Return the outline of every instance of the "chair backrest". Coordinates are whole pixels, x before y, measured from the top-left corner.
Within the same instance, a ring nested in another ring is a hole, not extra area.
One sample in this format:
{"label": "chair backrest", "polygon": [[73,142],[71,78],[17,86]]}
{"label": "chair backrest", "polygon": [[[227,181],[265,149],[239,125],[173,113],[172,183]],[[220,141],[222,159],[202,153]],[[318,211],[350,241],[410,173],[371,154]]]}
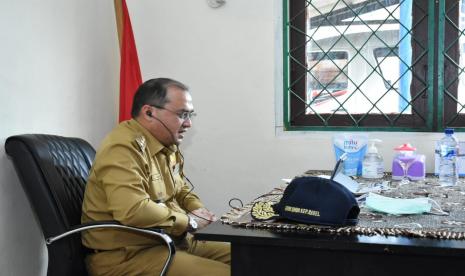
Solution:
{"label": "chair backrest", "polygon": [[[63,233],[73,226],[80,224],[82,202],[87,178],[96,152],[89,143],[79,138],[64,137],[52,135],[36,134],[27,134],[9,137],[6,141],[5,146],[6,153],[11,157],[21,183],[38,219],[45,237],[46,238]],[[83,261],[84,253],[79,234],[70,238],[57,241],[48,247],[48,275],[87,275]]]}

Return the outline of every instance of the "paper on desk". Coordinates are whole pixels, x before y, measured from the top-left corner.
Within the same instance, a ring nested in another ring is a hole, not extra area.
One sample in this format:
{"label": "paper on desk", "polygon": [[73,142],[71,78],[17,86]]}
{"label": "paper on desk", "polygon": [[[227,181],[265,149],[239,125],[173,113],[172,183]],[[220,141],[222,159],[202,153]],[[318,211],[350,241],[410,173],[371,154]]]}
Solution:
{"label": "paper on desk", "polygon": [[360,195],[365,194],[371,192],[378,192],[380,191],[389,189],[389,182],[385,181],[373,183],[368,186],[364,186],[360,187],[360,184],[356,181],[351,178],[352,177],[347,176],[342,173],[340,173],[335,176],[334,180],[344,186],[350,191],[356,195]]}
{"label": "paper on desk", "polygon": [[354,180],[350,177],[342,173],[337,173],[333,180],[339,183],[345,187],[351,192],[355,194],[359,189],[360,184]]}
{"label": "paper on desk", "polygon": [[365,187],[360,188],[356,193],[357,195],[364,194],[372,192],[376,192],[375,193],[383,190],[387,190],[390,189],[389,185],[389,181],[383,181],[381,182],[373,183],[371,186]]}

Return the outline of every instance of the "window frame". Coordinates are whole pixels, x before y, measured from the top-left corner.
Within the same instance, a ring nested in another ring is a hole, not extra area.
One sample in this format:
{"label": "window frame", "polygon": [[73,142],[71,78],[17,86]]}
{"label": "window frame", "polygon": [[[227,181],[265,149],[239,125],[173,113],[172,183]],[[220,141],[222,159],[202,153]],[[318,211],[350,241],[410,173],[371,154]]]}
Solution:
{"label": "window frame", "polygon": [[[442,129],[435,114],[442,111],[434,107],[433,102],[440,100],[435,89],[441,83],[434,79],[434,74],[438,75],[440,70],[434,65],[438,58],[437,51],[437,39],[434,34],[438,30],[434,29],[438,20],[437,13],[438,5],[429,0],[424,8],[427,19],[420,22],[421,26],[412,33],[413,39],[427,35],[426,57],[422,56],[421,50],[417,45],[412,43],[412,74],[424,77],[421,84],[417,78],[413,78],[410,87],[412,101],[412,114],[357,114],[345,115],[331,114],[336,120],[336,124],[332,125],[322,123],[319,116],[327,114],[306,115],[302,116],[293,110],[298,110],[305,115],[306,111],[305,84],[307,77],[294,83],[295,77],[304,74],[305,69],[292,67],[291,62],[306,59],[305,41],[297,39],[290,34],[292,28],[288,22],[291,17],[307,7],[309,1],[283,0],[283,109],[284,131],[304,131],[311,130],[334,131],[393,131],[426,132]],[[290,55],[290,48],[296,45],[303,45],[302,49],[297,49],[298,54]],[[306,26],[306,16],[301,16],[299,26]],[[395,121],[395,126],[386,121],[386,116]],[[423,58],[417,63],[413,64],[414,59],[419,57]],[[411,13],[415,16],[419,11],[414,8]],[[362,124],[353,122],[363,119]],[[291,93],[298,100],[292,100]],[[420,119],[417,112],[424,115]],[[297,94],[291,90],[298,90]],[[435,68],[429,71],[428,68]]]}
{"label": "window frame", "polygon": [[[439,16],[438,41],[444,42],[438,44],[438,97],[438,128],[443,129],[447,127],[452,127],[459,131],[465,131],[465,114],[456,112],[457,106],[457,102],[450,99],[453,97],[458,98],[458,84],[459,70],[464,74],[465,67],[459,68],[454,68],[454,63],[460,64],[460,53],[459,44],[447,46],[460,40],[460,35],[465,35],[465,28],[458,31],[463,33],[456,36],[447,35],[455,32],[452,23],[459,27],[460,1],[444,0],[438,3]],[[455,13],[456,16],[448,17],[448,13]]]}

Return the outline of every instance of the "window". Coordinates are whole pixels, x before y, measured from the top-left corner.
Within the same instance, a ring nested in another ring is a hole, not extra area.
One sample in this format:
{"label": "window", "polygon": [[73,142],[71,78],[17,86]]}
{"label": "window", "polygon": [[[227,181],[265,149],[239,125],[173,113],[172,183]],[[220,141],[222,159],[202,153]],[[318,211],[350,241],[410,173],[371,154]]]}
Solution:
{"label": "window", "polygon": [[395,131],[439,131],[446,127],[465,128],[465,0],[416,1],[410,0],[284,0],[284,118],[286,130],[372,130]]}
{"label": "window", "polygon": [[348,60],[348,52],[344,51],[331,51],[327,52],[311,52],[308,56],[308,62],[309,72],[307,78],[309,82],[306,89],[307,93],[306,97],[307,103],[307,114],[312,113],[323,113],[330,109],[337,112],[340,108],[333,99],[339,98],[346,95],[348,86],[348,70],[347,66]]}

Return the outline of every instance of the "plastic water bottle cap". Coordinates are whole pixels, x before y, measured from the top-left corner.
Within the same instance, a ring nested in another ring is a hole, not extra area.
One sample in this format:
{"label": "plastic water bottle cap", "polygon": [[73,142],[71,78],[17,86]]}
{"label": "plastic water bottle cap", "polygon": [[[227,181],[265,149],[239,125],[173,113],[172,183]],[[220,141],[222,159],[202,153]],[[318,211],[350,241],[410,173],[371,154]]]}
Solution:
{"label": "plastic water bottle cap", "polygon": [[445,130],[445,134],[454,134],[454,129],[452,128],[446,128]]}

